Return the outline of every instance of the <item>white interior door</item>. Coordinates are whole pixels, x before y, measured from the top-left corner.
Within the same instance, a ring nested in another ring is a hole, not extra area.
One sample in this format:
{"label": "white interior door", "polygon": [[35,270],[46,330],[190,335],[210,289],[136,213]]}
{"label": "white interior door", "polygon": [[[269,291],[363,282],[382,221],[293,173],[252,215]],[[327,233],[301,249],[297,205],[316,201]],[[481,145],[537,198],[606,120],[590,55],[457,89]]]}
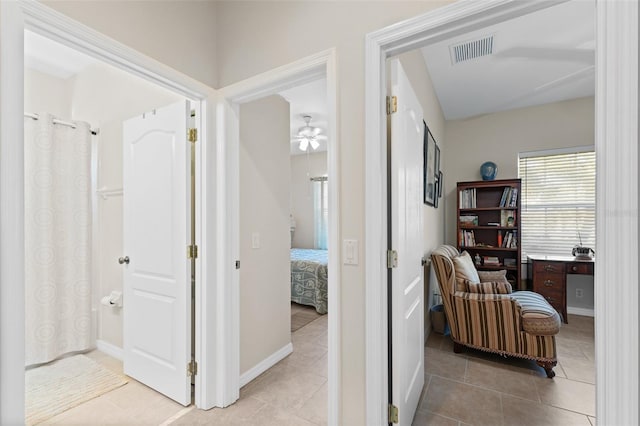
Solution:
{"label": "white interior door", "polygon": [[191,379],[186,369],[191,357],[191,294],[190,261],[187,257],[187,247],[190,243],[190,226],[189,205],[190,195],[189,164],[189,144],[187,140],[188,102],[183,101],[123,122],[124,230],[124,256],[129,257],[124,266],[123,334],[124,338],[124,373],[184,405],[191,403]]}
{"label": "white interior door", "polygon": [[397,251],[397,267],[391,269],[391,290],[389,295],[391,311],[391,378],[392,388],[391,403],[398,408],[398,424],[411,425],[424,383],[424,291],[423,270],[421,262],[423,255],[423,136],[424,132],[422,108],[399,61],[395,59],[390,61],[390,82],[391,96],[396,96],[398,110],[389,116],[390,135],[390,184],[389,193],[391,208],[389,221],[391,249]]}

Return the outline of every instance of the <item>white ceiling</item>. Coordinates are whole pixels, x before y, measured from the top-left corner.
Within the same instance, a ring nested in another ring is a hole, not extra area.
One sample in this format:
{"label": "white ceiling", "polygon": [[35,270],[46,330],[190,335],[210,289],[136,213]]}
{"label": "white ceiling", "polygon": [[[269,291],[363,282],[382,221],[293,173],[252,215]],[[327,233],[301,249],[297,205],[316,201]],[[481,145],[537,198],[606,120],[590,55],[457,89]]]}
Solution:
{"label": "white ceiling", "polygon": [[33,69],[55,77],[66,79],[75,75],[83,70],[90,65],[98,62],[94,58],[30,31],[25,31],[24,49],[25,53],[25,67]]}
{"label": "white ceiling", "polygon": [[[478,115],[594,95],[595,88],[594,55],[595,41],[595,0],[574,0],[435,44],[421,49],[446,120],[469,118]],[[450,46],[491,35],[494,37],[493,54],[453,64]]]}
{"label": "white ceiling", "polygon": [[[327,135],[328,121],[326,99],[326,79],[320,79],[279,93],[290,105],[290,136],[293,137],[298,134],[298,129],[305,125],[302,115],[310,115],[312,118],[309,124],[313,127],[318,127],[322,129],[321,135]],[[295,141],[290,143],[290,149],[291,155],[300,155],[306,153],[298,149],[299,143]],[[321,152],[327,150],[327,141],[323,140],[319,140],[320,145],[317,150],[312,150],[309,152]]]}

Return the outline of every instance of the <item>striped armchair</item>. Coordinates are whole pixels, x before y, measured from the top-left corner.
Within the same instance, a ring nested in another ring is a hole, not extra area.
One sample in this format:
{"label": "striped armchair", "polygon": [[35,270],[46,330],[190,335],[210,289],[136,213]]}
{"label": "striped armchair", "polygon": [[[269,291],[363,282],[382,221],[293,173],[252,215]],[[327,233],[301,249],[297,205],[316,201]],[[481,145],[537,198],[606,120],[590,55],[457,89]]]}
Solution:
{"label": "striped armchair", "polygon": [[[549,378],[554,378],[553,368],[557,363],[555,335],[559,330],[561,322],[559,315],[542,296],[534,292],[522,291],[507,294],[473,293],[464,290],[457,281],[453,259],[460,254],[455,247],[444,245],[433,251],[431,256],[443,301],[446,318],[449,324],[455,352],[460,353],[465,346],[498,354],[534,360],[543,368]],[[489,284],[484,288],[493,288]]]}

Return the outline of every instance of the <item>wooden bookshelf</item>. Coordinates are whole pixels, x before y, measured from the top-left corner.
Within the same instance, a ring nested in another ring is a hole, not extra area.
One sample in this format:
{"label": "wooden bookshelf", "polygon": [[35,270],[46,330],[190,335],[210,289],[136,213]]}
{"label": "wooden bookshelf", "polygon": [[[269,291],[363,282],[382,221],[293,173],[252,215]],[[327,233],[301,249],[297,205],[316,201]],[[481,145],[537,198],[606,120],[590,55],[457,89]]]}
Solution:
{"label": "wooden bookshelf", "polygon": [[[457,183],[457,246],[460,251],[466,250],[475,261],[477,255],[482,260],[480,265],[476,264],[477,270],[507,270],[507,279],[511,282],[514,289],[521,289],[521,239],[520,214],[521,184],[520,179],[462,182]],[[505,266],[505,259],[511,259],[511,263]],[[493,264],[488,261],[497,259],[498,264]]]}

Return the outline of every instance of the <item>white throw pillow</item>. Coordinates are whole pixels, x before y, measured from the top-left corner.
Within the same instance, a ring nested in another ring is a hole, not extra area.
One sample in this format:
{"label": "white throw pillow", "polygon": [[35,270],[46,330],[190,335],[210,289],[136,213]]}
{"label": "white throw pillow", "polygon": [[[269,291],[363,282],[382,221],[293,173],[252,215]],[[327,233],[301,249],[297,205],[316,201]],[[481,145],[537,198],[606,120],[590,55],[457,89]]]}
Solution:
{"label": "white throw pillow", "polygon": [[456,291],[460,291],[467,292],[467,286],[465,282],[467,280],[472,283],[480,283],[480,279],[477,271],[471,257],[467,251],[465,251],[452,259],[455,271],[456,283]]}

